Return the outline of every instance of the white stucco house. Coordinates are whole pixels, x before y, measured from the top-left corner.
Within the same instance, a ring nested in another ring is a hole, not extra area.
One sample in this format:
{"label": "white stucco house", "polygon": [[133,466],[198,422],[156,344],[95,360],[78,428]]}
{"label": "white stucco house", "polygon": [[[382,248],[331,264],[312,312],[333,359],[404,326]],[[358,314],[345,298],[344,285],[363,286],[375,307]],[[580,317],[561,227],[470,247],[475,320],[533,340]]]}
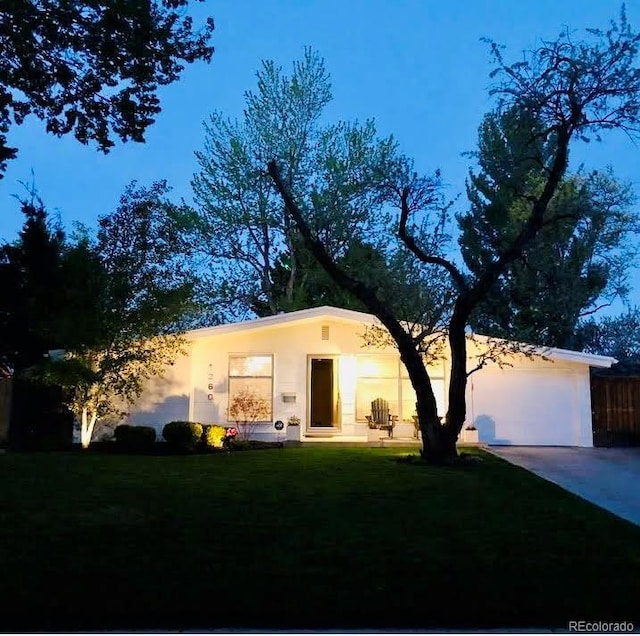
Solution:
{"label": "white stucco house", "polygon": [[[153,379],[130,412],[129,423],[154,426],[160,436],[164,424],[175,419],[234,426],[228,415],[229,405],[237,393],[247,387],[267,400],[270,420],[256,427],[255,439],[281,439],[287,435],[302,442],[333,441],[365,442],[372,438],[366,421],[371,412],[371,402],[379,396],[389,403],[389,412],[397,418],[393,437],[412,439],[414,432],[415,394],[396,349],[388,345],[375,349],[364,347],[362,335],[367,325],[380,324],[373,315],[330,307],[321,307],[187,332],[188,352],[174,363],[163,377]],[[486,444],[592,446],[592,433],[589,367],[609,367],[616,361],[612,358],[559,349],[545,349],[542,356],[513,355],[507,368],[491,363],[470,376],[467,395],[467,420],[478,428],[479,440]],[[446,356],[428,367],[441,414],[446,414],[448,365]],[[274,422],[286,423],[291,416],[298,416],[301,426],[277,431]]]}

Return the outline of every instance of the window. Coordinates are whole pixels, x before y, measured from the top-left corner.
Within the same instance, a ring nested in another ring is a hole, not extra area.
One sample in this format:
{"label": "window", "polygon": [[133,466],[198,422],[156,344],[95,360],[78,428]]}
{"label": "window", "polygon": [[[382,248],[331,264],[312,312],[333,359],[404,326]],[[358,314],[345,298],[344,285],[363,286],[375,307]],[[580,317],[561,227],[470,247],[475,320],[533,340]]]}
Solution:
{"label": "window", "polygon": [[[416,396],[407,371],[405,365],[400,362],[400,377],[402,401],[402,415],[401,419],[404,421],[412,421],[412,416],[416,411]],[[445,384],[444,379],[441,375],[443,369],[439,369],[432,367],[427,368],[436,401],[438,413],[441,417],[446,414],[445,403]]]}
{"label": "window", "polygon": [[265,400],[268,405],[269,416],[264,420],[268,421],[272,419],[273,403],[273,357],[269,355],[230,355],[229,360],[229,407],[233,402],[234,398],[243,391],[248,391]]}
{"label": "window", "polygon": [[389,402],[389,412],[393,415],[399,415],[399,387],[398,383],[399,363],[397,356],[381,355],[362,355],[357,357],[356,411],[356,420],[365,421],[367,416],[371,414],[371,402],[377,398],[381,398]]}
{"label": "window", "polygon": [[[362,355],[357,358],[356,415],[356,421],[365,421],[371,410],[371,402],[379,397],[388,401],[390,414],[399,416],[400,421],[413,422],[412,417],[416,410],[416,396],[407,371],[397,355]],[[440,414],[444,415],[444,379],[431,376],[432,385]]]}

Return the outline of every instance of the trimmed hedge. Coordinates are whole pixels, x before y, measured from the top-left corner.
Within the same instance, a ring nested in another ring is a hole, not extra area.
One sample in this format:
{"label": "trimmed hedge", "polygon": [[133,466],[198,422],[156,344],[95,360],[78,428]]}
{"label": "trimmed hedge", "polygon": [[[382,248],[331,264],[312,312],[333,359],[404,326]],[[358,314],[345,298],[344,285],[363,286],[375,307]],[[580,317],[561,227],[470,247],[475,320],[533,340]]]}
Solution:
{"label": "trimmed hedge", "polygon": [[168,445],[176,450],[187,451],[192,451],[196,449],[203,435],[203,427],[200,423],[184,421],[173,421],[168,423],[164,426],[162,434]]}
{"label": "trimmed hedge", "polygon": [[205,448],[222,448],[224,439],[226,434],[226,428],[219,425],[205,425],[202,439]]}
{"label": "trimmed hedge", "polygon": [[154,446],[156,439],[156,432],[153,427],[145,426],[134,426],[124,424],[116,427],[114,434],[117,446],[129,451],[142,451],[150,449]]}

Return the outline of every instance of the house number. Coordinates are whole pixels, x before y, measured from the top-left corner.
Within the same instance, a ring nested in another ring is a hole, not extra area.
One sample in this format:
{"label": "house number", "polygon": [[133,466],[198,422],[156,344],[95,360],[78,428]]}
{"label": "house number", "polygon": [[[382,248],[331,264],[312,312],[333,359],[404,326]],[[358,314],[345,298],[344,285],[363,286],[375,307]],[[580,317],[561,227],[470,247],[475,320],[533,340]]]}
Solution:
{"label": "house number", "polygon": [[212,401],[214,396],[212,392],[214,387],[212,381],[214,377],[213,372],[213,365],[209,363],[208,368],[208,372],[207,376],[208,382],[208,387],[207,387],[209,392],[207,395],[207,400]]}

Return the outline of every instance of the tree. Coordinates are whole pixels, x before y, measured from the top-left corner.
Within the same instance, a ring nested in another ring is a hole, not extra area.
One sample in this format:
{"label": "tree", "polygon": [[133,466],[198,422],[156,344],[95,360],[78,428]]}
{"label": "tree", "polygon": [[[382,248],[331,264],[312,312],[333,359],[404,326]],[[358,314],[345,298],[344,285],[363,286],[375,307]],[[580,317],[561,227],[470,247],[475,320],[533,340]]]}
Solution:
{"label": "tree", "polygon": [[69,272],[77,274],[63,331],[66,354],[64,360],[51,360],[44,370],[45,377],[66,387],[68,404],[79,421],[82,446],[89,446],[97,420],[107,414],[122,415],[126,406],[138,397],[150,377],[162,374],[184,348],[184,341],[177,326],[184,313],[191,309],[192,278],[186,267],[179,228],[174,222],[169,205],[164,198],[168,187],[162,181],[148,188],[130,185],[121,198],[119,207],[113,214],[101,217],[95,242],[85,237],[69,252]]}
{"label": "tree", "polygon": [[0,11],[0,40],[3,46],[0,61],[0,178],[6,167],[6,162],[16,156],[17,149],[7,146],[7,134],[13,124],[20,125],[30,113],[45,122],[47,131],[59,136],[71,133],[84,145],[93,140],[104,153],[114,145],[113,135],[123,140],[144,141],[144,132],[161,110],[157,89],[178,79],[186,63],[211,59],[213,47],[208,45],[214,26],[211,18],[200,32],[195,32],[190,16],[181,16],[178,8],[188,5],[188,0],[150,0],[143,2],[109,1],[5,0]]}
{"label": "tree", "polygon": [[[285,311],[292,311],[328,305],[359,311],[367,311],[359,300],[335,285],[325,271],[318,263],[297,236],[293,241],[296,266],[296,285],[290,287],[292,258],[288,252],[282,253],[275,262],[272,271],[272,297],[275,301],[275,305]],[[391,273],[391,266],[384,254],[371,245],[363,244],[355,237],[342,256],[338,259],[342,267],[368,273],[372,275],[396,281],[400,278]],[[258,297],[250,301],[250,309],[259,316],[271,315],[269,304]]]}
{"label": "tree", "polygon": [[615,357],[622,366],[640,364],[640,308],[636,306],[617,316],[606,316],[597,321],[593,318],[583,322],[578,331],[578,338],[581,346],[586,352]]}
{"label": "tree", "polygon": [[[481,333],[563,348],[575,348],[575,333],[580,319],[597,311],[619,297],[626,295],[626,279],[636,256],[635,242],[630,240],[639,229],[637,217],[630,211],[634,200],[630,186],[618,183],[609,171],[565,175],[549,205],[549,214],[559,220],[545,226],[517,259],[510,263],[472,316],[471,325]],[[533,130],[541,130],[537,121],[526,127],[519,122],[516,113],[488,114],[480,128],[477,158],[481,170],[476,174],[471,172],[467,188],[471,209],[457,217],[460,228],[459,242],[466,266],[474,275],[482,272],[512,238],[527,214],[527,206],[518,193],[526,182],[532,190],[544,186],[534,161],[513,165],[513,158],[525,152]]]}
{"label": "tree", "polygon": [[52,421],[58,419],[58,397],[54,388],[43,386],[28,375],[29,369],[42,362],[48,350],[59,347],[58,331],[63,311],[66,282],[62,268],[65,237],[63,231],[49,220],[46,209],[35,193],[20,203],[26,220],[16,243],[3,245],[0,249],[0,363],[12,379],[12,391],[9,442],[13,448],[37,445],[40,438],[54,428]]}
{"label": "tree", "polygon": [[55,345],[55,317],[59,314],[61,302],[60,293],[63,286],[61,275],[61,264],[64,241],[64,233],[60,228],[49,223],[47,212],[42,202],[34,194],[30,200],[22,200],[21,206],[25,221],[18,240],[13,244],[4,244],[0,250],[0,274],[3,292],[0,298],[0,356],[5,364],[13,369],[21,370],[41,359],[44,352]]}
{"label": "tree", "polygon": [[278,275],[285,276],[285,299],[291,301],[298,282],[299,257],[296,250],[299,242],[268,177],[264,172],[264,165],[273,152],[288,158],[289,182],[304,175],[310,160],[310,149],[317,140],[317,122],[324,107],[331,99],[331,90],[323,59],[307,48],[303,59],[295,63],[290,78],[272,61],[265,61],[257,75],[258,91],[245,93],[246,107],[242,121],[231,121],[215,111],[206,125],[204,150],[196,153],[200,169],[192,181],[196,209],[192,210],[189,222],[194,236],[193,243],[202,247],[202,255],[211,266],[202,282],[215,295],[208,301],[239,318],[259,306],[262,314],[275,314],[282,309],[274,283],[274,269],[279,266]]}
{"label": "tree", "polygon": [[[380,202],[366,198],[364,189],[346,192],[344,184],[357,169],[374,179],[373,164],[382,172],[393,169],[392,162],[396,160],[393,139],[378,140],[373,122],[349,125],[321,126],[320,118],[331,97],[330,81],[322,57],[307,48],[301,61],[295,62],[290,76],[271,61],[265,61],[257,75],[257,90],[245,93],[246,107],[241,121],[231,121],[214,112],[205,128],[205,150],[196,153],[200,167],[192,182],[196,208],[187,213],[185,223],[192,228],[192,244],[200,247],[202,257],[209,266],[202,285],[209,291],[209,303],[236,317],[252,313],[267,315],[326,303],[359,308],[359,302],[336,288],[306,248],[263,167],[274,154],[285,159],[287,166],[285,178],[290,187],[306,187],[322,162],[346,200],[353,218],[350,225],[343,214],[317,219],[318,230],[325,235],[334,256],[350,267],[360,258],[371,259],[376,251],[384,260],[387,250],[379,244],[382,233],[374,227],[385,222],[383,217],[375,221],[368,208],[380,209]],[[348,232],[365,218],[372,221],[366,234]],[[329,156],[335,158],[332,164],[326,163]]]}
{"label": "tree", "polygon": [[[492,44],[496,83],[491,93],[497,97],[496,116],[513,113],[518,134],[530,136],[528,142],[512,159],[513,174],[537,170],[536,179],[514,179],[514,194],[524,207],[521,220],[497,248],[495,258],[471,275],[464,273],[453,260],[436,253],[413,221],[422,214],[428,219],[435,214],[437,221],[430,226],[437,228],[440,211],[436,179],[403,172],[387,173],[387,190],[390,201],[394,199],[400,211],[396,237],[420,263],[438,269],[450,279],[455,289],[453,308],[447,321],[447,336],[451,357],[448,410],[444,423],[440,422],[429,376],[419,349],[421,338],[407,328],[401,318],[378,293],[378,287],[339,267],[326,241],[313,224],[317,206],[317,190],[329,182],[317,177],[315,191],[291,188],[283,177],[287,170],[286,162],[276,154],[268,164],[268,170],[290,214],[310,251],[336,283],[353,294],[378,317],[395,342],[416,394],[418,418],[423,440],[422,457],[434,463],[448,461],[456,456],[455,443],[466,417],[467,351],[466,329],[474,313],[510,265],[519,258],[545,227],[558,223],[562,215],[550,205],[566,176],[570,146],[575,139],[585,139],[611,129],[619,129],[632,136],[637,134],[640,121],[640,69],[636,67],[640,37],[630,29],[623,9],[618,23],[612,23],[608,31],[590,30],[585,41],[575,41],[567,31],[554,42],[544,42],[515,64],[507,64],[498,45]],[[479,206],[478,212],[491,228],[486,206]],[[340,205],[342,192],[328,189]],[[508,215],[509,206],[501,205],[499,215]]]}

